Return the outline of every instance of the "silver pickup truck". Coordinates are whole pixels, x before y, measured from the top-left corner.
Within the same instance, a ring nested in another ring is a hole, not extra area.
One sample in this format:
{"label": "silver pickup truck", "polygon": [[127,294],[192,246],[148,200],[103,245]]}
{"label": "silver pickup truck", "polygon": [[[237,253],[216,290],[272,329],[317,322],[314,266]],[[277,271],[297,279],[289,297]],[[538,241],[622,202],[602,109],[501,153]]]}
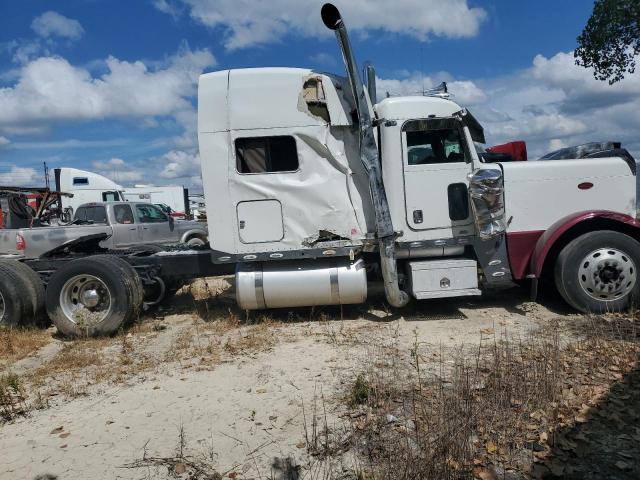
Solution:
{"label": "silver pickup truck", "polygon": [[204,245],[207,241],[208,232],[206,224],[194,221],[176,220],[166,214],[157,206],[147,203],[123,202],[84,203],[76,211],[73,222],[69,225],[18,229],[0,229],[0,257],[37,258],[46,252],[82,237],[98,234],[105,234],[110,236],[99,244],[104,248],[111,249],[129,249],[144,245],[162,245],[185,243],[191,246]]}

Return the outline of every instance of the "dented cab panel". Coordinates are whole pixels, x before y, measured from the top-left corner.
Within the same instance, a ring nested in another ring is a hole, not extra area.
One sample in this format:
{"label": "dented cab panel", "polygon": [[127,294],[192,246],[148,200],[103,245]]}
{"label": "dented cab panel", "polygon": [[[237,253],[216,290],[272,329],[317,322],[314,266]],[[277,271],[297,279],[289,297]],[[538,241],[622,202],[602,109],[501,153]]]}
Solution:
{"label": "dented cab panel", "polygon": [[203,75],[200,81],[199,94],[200,111],[199,124],[199,137],[205,195],[207,199],[211,246],[215,250],[232,254],[246,254],[338,246],[359,245],[373,226],[373,216],[369,206],[368,180],[359,159],[357,133],[354,129],[351,113],[353,102],[348,93],[345,79],[302,69],[268,68],[229,71],[227,75],[220,73]]}

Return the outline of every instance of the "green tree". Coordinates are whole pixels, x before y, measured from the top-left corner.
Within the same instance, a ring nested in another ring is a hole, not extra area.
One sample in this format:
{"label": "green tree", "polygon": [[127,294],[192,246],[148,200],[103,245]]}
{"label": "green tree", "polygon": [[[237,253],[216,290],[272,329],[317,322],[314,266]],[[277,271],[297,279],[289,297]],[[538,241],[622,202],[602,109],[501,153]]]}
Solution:
{"label": "green tree", "polygon": [[577,39],[578,47],[574,52],[576,64],[586,67],[594,67],[594,77],[599,80],[607,80],[612,84],[623,79],[625,74],[634,72],[636,65],[635,55],[640,54],[640,0],[596,0],[594,5],[593,12],[581,34]]}

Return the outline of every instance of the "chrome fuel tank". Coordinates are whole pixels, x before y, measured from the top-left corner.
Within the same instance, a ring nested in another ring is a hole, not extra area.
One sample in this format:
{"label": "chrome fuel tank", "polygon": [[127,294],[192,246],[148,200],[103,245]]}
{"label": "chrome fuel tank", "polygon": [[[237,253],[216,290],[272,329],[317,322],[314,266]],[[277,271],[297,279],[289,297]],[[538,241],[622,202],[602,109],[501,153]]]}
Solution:
{"label": "chrome fuel tank", "polygon": [[364,303],[367,295],[367,282],[364,260],[353,262],[341,262],[337,260],[309,261],[293,263],[289,262],[271,262],[259,264],[239,264],[236,273],[236,299],[239,306],[247,310],[255,309]]}

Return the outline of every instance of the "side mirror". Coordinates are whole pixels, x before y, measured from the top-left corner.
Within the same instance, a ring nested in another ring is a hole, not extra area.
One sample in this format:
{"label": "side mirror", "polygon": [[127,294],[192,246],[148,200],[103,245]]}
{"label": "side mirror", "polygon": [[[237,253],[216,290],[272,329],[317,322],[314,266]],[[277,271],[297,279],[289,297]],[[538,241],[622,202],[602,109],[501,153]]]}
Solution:
{"label": "side mirror", "polygon": [[175,225],[175,221],[173,217],[169,215],[168,216],[169,224],[171,232],[172,230],[173,232]]}

